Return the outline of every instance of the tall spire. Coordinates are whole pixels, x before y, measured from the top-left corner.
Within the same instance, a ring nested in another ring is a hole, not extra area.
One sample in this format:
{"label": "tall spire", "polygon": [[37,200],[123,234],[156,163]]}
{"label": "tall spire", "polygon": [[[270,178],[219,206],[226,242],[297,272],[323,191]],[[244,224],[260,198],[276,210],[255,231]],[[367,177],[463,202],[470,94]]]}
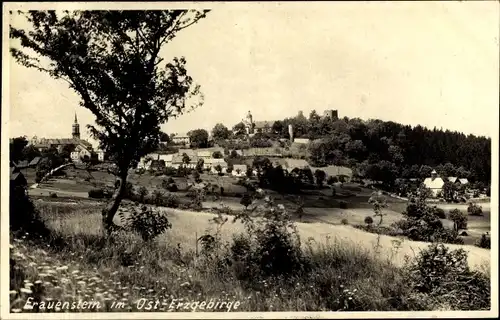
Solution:
{"label": "tall spire", "polygon": [[72,127],[72,135],[73,139],[80,139],[80,135],[79,124],[78,124],[76,112],[75,113],[74,125],[73,123]]}

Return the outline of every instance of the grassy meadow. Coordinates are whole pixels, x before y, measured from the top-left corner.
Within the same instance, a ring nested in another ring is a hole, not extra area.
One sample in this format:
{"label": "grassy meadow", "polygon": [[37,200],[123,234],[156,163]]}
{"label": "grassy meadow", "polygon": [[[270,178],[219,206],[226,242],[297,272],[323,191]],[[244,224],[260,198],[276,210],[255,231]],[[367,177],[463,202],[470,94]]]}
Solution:
{"label": "grassy meadow", "polygon": [[[410,260],[430,244],[409,241],[385,236],[379,238],[380,251],[375,250],[377,236],[348,226],[319,223],[296,223],[302,242],[302,251],[312,267],[309,271],[284,278],[241,278],[241,266],[224,264],[226,251],[223,247],[216,255],[206,254],[194,239],[208,232],[213,234],[215,226],[209,221],[216,215],[208,213],[184,211],[164,208],[173,227],[151,242],[145,242],[138,236],[129,232],[119,232],[110,238],[103,237],[100,216],[101,202],[89,200],[68,201],[45,201],[40,199],[35,201],[43,219],[53,234],[53,241],[47,244],[34,242],[25,237],[17,237],[11,241],[11,256],[16,262],[12,271],[11,288],[11,306],[13,312],[30,311],[22,309],[27,297],[36,297],[45,301],[75,301],[85,299],[99,302],[100,308],[83,311],[186,311],[170,308],[172,299],[183,301],[235,300],[239,302],[237,311],[343,311],[432,310],[451,310],[456,308],[452,302],[414,292],[408,281],[408,274],[405,268]],[[469,267],[489,275],[490,251],[472,246],[446,245],[453,249],[461,247],[467,251]],[[245,232],[242,223],[232,223],[230,218],[221,228],[223,242],[229,243],[234,234]],[[150,310],[145,309],[140,299],[145,297],[163,302]]]}

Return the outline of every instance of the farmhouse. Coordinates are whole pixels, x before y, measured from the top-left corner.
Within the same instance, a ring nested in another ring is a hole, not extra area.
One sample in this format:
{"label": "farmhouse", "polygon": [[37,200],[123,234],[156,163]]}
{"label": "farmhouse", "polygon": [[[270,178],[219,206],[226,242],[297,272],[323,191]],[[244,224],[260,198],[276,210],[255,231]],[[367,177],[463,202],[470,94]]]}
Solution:
{"label": "farmhouse", "polygon": [[437,173],[434,169],[431,173],[431,177],[430,178],[426,178],[423,183],[426,188],[430,189],[434,197],[436,197],[440,194],[445,183],[441,177],[438,177]]}
{"label": "farmhouse", "polygon": [[242,177],[246,176],[247,170],[248,169],[247,165],[243,164],[235,164],[231,173],[234,176],[238,177]]}
{"label": "farmhouse", "polygon": [[79,162],[82,158],[87,157],[89,157],[90,159],[92,152],[92,148],[87,146],[84,144],[78,144],[76,145],[75,146],[75,150],[70,153],[70,157],[73,162]]}
{"label": "farmhouse", "polygon": [[164,160],[158,160],[154,159],[156,160],[151,160],[151,162],[149,168],[151,170],[157,170],[159,171],[165,168],[166,167],[165,162]]}
{"label": "farmhouse", "polygon": [[219,173],[218,172],[216,169],[217,166],[220,166],[222,169],[222,173],[226,173],[227,171],[228,166],[227,162],[223,159],[212,159],[211,162],[210,173],[215,174]]}
{"label": "farmhouse", "polygon": [[272,133],[272,128],[275,122],[276,121],[258,121],[254,122],[254,131],[258,133]]}
{"label": "farmhouse", "polygon": [[197,157],[203,159],[205,161],[211,158],[212,156],[212,152],[209,150],[201,150],[197,152]]}
{"label": "farmhouse", "polygon": [[190,139],[188,135],[186,134],[176,134],[171,138],[173,143],[178,144],[182,144],[186,145],[190,143]]}
{"label": "farmhouse", "polygon": [[296,138],[292,141],[295,143],[300,144],[308,144],[310,143],[310,139],[304,138]]}

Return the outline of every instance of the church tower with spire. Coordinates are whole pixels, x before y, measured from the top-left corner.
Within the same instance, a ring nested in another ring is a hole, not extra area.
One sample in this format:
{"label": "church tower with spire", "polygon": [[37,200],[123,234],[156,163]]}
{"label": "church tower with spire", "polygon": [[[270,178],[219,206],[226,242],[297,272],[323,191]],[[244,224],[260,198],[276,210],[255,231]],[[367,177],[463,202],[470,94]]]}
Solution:
{"label": "church tower with spire", "polygon": [[73,122],[72,129],[72,135],[73,139],[80,139],[80,127],[77,120],[77,116],[75,112],[74,124]]}

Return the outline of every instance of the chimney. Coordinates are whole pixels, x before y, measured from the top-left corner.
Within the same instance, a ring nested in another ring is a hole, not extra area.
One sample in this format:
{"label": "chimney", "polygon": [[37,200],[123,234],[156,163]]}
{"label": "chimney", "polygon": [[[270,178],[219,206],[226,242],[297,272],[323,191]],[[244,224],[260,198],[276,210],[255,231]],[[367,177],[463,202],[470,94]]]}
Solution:
{"label": "chimney", "polygon": [[293,132],[293,128],[292,124],[289,124],[288,126],[288,130],[290,138],[290,141],[293,142],[294,140]]}

